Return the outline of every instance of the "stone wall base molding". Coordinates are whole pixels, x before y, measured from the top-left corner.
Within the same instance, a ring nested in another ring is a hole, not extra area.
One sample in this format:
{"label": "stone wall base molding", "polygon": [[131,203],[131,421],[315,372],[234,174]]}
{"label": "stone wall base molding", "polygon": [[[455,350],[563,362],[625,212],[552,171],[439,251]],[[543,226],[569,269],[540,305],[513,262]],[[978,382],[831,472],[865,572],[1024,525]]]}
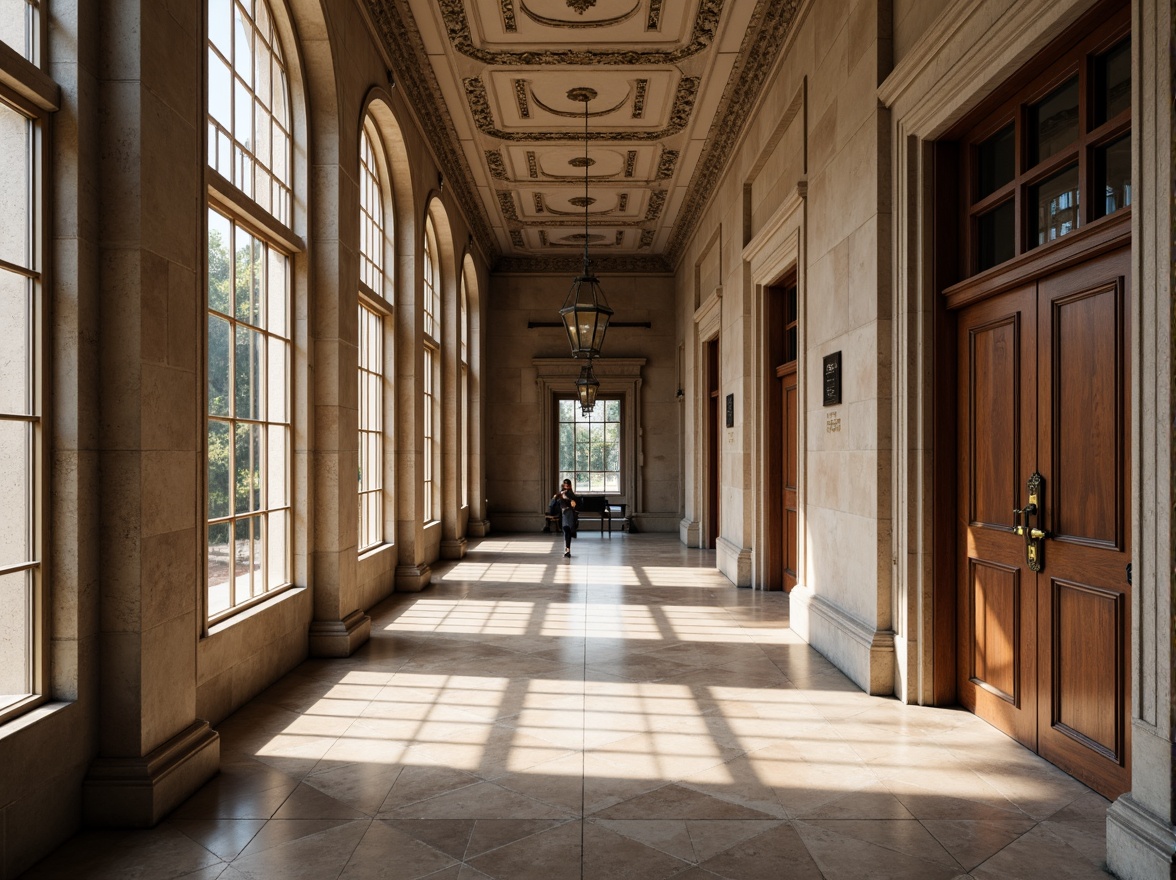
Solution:
{"label": "stone wall base molding", "polygon": [[467,541],[465,537],[459,537],[454,539],[447,539],[442,541],[440,547],[440,555],[442,559],[449,560],[457,560],[461,559],[465,556],[467,549]]}
{"label": "stone wall base molding", "polygon": [[701,547],[700,538],[701,531],[699,522],[688,518],[683,518],[679,524],[679,534],[681,542],[688,547],[695,548]]}
{"label": "stone wall base molding", "polygon": [[401,565],[396,568],[395,577],[396,591],[408,593],[419,592],[427,587],[431,579],[431,568],[427,563],[412,565]]}
{"label": "stone wall base molding", "polygon": [[1121,880],[1167,880],[1176,875],[1176,831],[1170,823],[1141,806],[1129,792],[1117,798],[1108,810],[1106,830],[1107,864],[1113,874]]}
{"label": "stone wall base molding", "polygon": [[890,695],[894,693],[895,670],[895,639],[892,631],[873,628],[817,594],[808,585],[799,585],[790,592],[790,627],[812,647],[828,659],[866,692],[872,695]]}
{"label": "stone wall base molding", "polygon": [[716,565],[721,572],[738,587],[749,587],[752,583],[752,557],[750,548],[742,547],[721,536],[716,541]]}
{"label": "stone wall base molding", "polygon": [[185,730],[144,756],[135,758],[98,758],[91,764],[82,792],[83,822],[92,827],[149,828],[153,826],[188,798],[219,771],[220,761],[219,735],[206,721],[196,720]]}
{"label": "stone wall base molding", "polygon": [[370,638],[371,618],[359,610],[355,610],[341,620],[316,620],[311,622],[309,629],[309,653],[311,657],[332,658],[341,658],[349,656]]}
{"label": "stone wall base molding", "polygon": [[490,532],[490,522],[487,520],[471,520],[467,525],[467,530],[470,537],[479,538],[487,536]]}

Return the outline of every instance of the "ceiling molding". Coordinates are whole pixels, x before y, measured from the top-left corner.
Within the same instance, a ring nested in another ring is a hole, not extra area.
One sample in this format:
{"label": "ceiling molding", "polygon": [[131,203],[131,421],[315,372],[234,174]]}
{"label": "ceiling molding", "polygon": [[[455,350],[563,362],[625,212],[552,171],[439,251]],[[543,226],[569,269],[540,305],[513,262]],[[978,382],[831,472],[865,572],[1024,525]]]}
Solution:
{"label": "ceiling molding", "polygon": [[[507,131],[497,127],[485,83],[481,76],[463,78],[467,100],[474,122],[483,134],[504,141],[537,143],[568,142],[583,142],[586,138],[591,141],[612,142],[655,141],[664,139],[680,132],[686,127],[695,106],[700,80],[698,76],[684,76],[679,79],[668,127],[653,131],[590,131],[586,134],[578,131]],[[527,119],[531,113],[523,111],[524,104],[520,102],[520,115]],[[561,113],[557,115],[582,118],[583,114]],[[618,109],[613,107],[604,113],[610,113]],[[531,91],[531,100],[538,102]]]}
{"label": "ceiling molding", "polygon": [[749,113],[756,103],[763,85],[790,33],[802,0],[772,0],[759,5],[727,84],[718,116],[719,120],[712,128],[703,149],[703,155],[687,188],[687,198],[679,213],[667,249],[667,258],[673,266],[678,263],[717,185],[721,173],[741,136]]}
{"label": "ceiling molding", "polygon": [[[535,274],[549,274],[566,275],[569,279],[583,270],[583,258],[561,255],[537,257],[501,257],[493,268],[494,273]],[[596,275],[615,274],[672,274],[673,269],[664,258],[654,255],[617,255],[591,259],[591,268]]]}
{"label": "ceiling molding", "polygon": [[[437,0],[449,38],[457,52],[485,64],[499,66],[534,65],[555,65],[630,66],[634,65],[673,64],[698,54],[710,46],[717,31],[724,0],[699,0],[693,29],[685,44],[673,50],[648,50],[557,49],[514,51],[493,51],[475,45],[463,0]],[[652,4],[646,30],[657,30],[650,23],[656,21]],[[368,0],[377,3],[390,3],[394,0]],[[657,17],[659,21],[661,4],[657,2]]]}
{"label": "ceiling molding", "polygon": [[461,209],[481,250],[492,264],[499,258],[501,251],[489,226],[485,209],[472,184],[473,174],[452,133],[454,129],[452,118],[441,96],[441,91],[430,64],[425,59],[423,42],[411,15],[403,15],[395,0],[370,0],[366,5],[372,25],[385,42],[397,83],[404,87],[410,104],[417,109],[417,118],[456,200]]}

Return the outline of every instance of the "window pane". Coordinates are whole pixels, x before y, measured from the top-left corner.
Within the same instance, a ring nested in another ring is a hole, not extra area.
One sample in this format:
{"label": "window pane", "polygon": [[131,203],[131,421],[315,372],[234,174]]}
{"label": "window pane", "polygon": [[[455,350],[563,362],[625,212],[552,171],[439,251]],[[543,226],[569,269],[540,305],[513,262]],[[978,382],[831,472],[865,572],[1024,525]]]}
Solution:
{"label": "window pane", "polygon": [[0,575],[0,620],[5,621],[4,638],[0,638],[0,709],[33,694],[33,629],[32,624],[34,612],[33,593],[33,573],[27,570]]}
{"label": "window pane", "polygon": [[265,495],[264,502],[267,508],[286,507],[289,503],[287,488],[287,475],[289,471],[288,429],[275,426],[266,426],[265,433],[267,446]]}
{"label": "window pane", "polygon": [[227,315],[231,313],[231,266],[229,256],[229,250],[232,244],[229,219],[211,209],[208,213],[208,304],[210,308]]}
{"label": "window pane", "polygon": [[977,147],[977,186],[976,199],[980,200],[1012,181],[1015,175],[1015,131],[1013,123],[1009,125]]}
{"label": "window pane", "polygon": [[0,259],[22,266],[32,268],[30,249],[31,241],[31,185],[33,165],[31,151],[32,121],[5,104],[0,103],[0,156],[4,156],[4,172],[0,177],[0,215],[5,219],[0,225]]}
{"label": "window pane", "polygon": [[231,557],[229,537],[231,528],[229,523],[220,523],[209,526],[208,533],[207,563],[208,583],[208,614],[215,615],[228,610],[232,604],[230,590],[231,566]]}
{"label": "window pane", "polygon": [[249,513],[259,510],[261,505],[261,495],[260,426],[247,424],[237,424],[235,428],[234,457],[235,500],[234,509],[235,514]]}
{"label": "window pane", "polygon": [[1095,151],[1095,201],[1094,206],[1096,217],[1106,216],[1132,203],[1131,173],[1131,136],[1128,135],[1108,145]]}
{"label": "window pane", "polygon": [[227,130],[232,128],[231,100],[232,96],[232,78],[229,68],[223,59],[214,51],[210,49],[208,55],[208,105],[209,115],[217,122]]}
{"label": "window pane", "polygon": [[234,371],[235,389],[235,415],[240,418],[261,419],[261,357],[262,337],[260,333],[238,324],[236,330]]}
{"label": "window pane", "polygon": [[1030,167],[1063,150],[1076,141],[1079,123],[1078,116],[1079,99],[1078,78],[1074,77],[1029,109],[1030,149]]}
{"label": "window pane", "polygon": [[1130,37],[1096,60],[1095,124],[1099,125],[1113,118],[1130,107],[1131,95],[1131,54]]}
{"label": "window pane", "polygon": [[1033,247],[1057,239],[1075,230],[1078,226],[1078,167],[1074,165],[1059,172],[1037,185],[1030,188],[1030,204],[1035,213],[1035,234],[1032,241]]}
{"label": "window pane", "polygon": [[231,460],[230,433],[228,423],[210,420],[208,426],[207,474],[208,488],[208,514],[210,518],[219,518],[230,515],[231,484],[230,480]]}
{"label": "window pane", "polygon": [[977,221],[977,271],[982,271],[1004,262],[1015,255],[1015,208],[1013,200],[1009,200],[979,217]]}
{"label": "window pane", "polygon": [[0,412],[15,414],[31,414],[32,377],[31,368],[32,349],[30,335],[32,324],[30,305],[32,282],[26,277],[0,270],[0,341],[0,402]]}
{"label": "window pane", "polygon": [[230,416],[230,387],[231,357],[230,347],[231,326],[228,321],[214,314],[209,314],[208,322],[208,414],[216,416]]}
{"label": "window pane", "polygon": [[267,534],[269,543],[266,588],[271,589],[285,585],[291,581],[288,558],[289,554],[288,548],[290,525],[289,511],[270,512]]}
{"label": "window pane", "polygon": [[[32,502],[32,423],[25,421],[0,420],[0,462],[5,463],[0,469],[0,565],[20,564],[32,560],[31,529],[33,511]],[[0,621],[9,620],[0,616]]]}

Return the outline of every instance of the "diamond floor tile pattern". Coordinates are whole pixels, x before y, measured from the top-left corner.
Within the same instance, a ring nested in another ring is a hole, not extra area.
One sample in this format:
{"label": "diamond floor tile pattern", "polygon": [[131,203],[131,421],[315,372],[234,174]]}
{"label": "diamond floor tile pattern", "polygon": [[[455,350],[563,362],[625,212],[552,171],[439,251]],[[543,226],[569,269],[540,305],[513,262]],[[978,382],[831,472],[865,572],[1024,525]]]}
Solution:
{"label": "diamond floor tile pattern", "polygon": [[736,589],[716,571],[714,553],[684,547],[672,536],[619,534],[607,539],[583,538],[571,560],[548,535],[471,540],[465,559],[437,564],[428,590],[393,596],[372,610],[372,639],[347,659],[309,660],[221,723],[222,772],[153,830],[82,832],[26,874],[28,880],[173,880],[622,880],[807,880],[1104,877],[1106,800],[969,714],[867,696],[788,629],[788,596]]}

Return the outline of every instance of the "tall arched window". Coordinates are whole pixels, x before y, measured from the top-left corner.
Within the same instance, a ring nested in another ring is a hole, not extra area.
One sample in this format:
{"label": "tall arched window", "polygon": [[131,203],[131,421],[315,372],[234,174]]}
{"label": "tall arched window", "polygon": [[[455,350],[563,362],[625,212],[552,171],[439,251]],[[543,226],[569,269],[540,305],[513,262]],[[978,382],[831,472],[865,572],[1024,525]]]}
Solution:
{"label": "tall arched window", "polygon": [[360,224],[361,276],[358,323],[359,455],[359,521],[358,547],[361,552],[389,541],[383,512],[386,500],[384,474],[385,448],[385,328],[390,306],[384,266],[388,235],[385,223],[385,192],[382,182],[381,163],[376,144],[366,126],[361,130],[360,149]]}
{"label": "tall arched window", "polygon": [[459,330],[460,340],[459,363],[460,424],[459,451],[460,486],[460,506],[465,507],[469,505],[470,444],[469,439],[469,360],[468,349],[469,325],[467,284],[463,273],[459,304]]}
{"label": "tall arched window", "polygon": [[440,514],[440,409],[439,405],[441,326],[441,281],[437,258],[438,245],[434,226],[430,217],[425,224],[423,283],[423,411],[424,433],[423,440],[424,518],[426,522],[438,519]]}
{"label": "tall arched window", "polygon": [[207,620],[215,622],[290,584],[292,567],[291,447],[292,350],[291,259],[295,237],[291,232],[293,117],[288,68],[267,0],[209,0],[207,108],[209,180],[207,227]]}
{"label": "tall arched window", "polygon": [[44,135],[50,113],[55,110],[57,87],[40,67],[44,26],[40,2],[17,0],[0,5],[0,47],[12,51],[0,52],[0,151],[5,169],[0,177],[0,334],[0,498],[0,722],[43,701],[47,679],[45,578],[42,569],[45,541],[45,446],[42,411],[47,371],[42,274],[46,256],[44,252],[45,170],[48,154]]}

